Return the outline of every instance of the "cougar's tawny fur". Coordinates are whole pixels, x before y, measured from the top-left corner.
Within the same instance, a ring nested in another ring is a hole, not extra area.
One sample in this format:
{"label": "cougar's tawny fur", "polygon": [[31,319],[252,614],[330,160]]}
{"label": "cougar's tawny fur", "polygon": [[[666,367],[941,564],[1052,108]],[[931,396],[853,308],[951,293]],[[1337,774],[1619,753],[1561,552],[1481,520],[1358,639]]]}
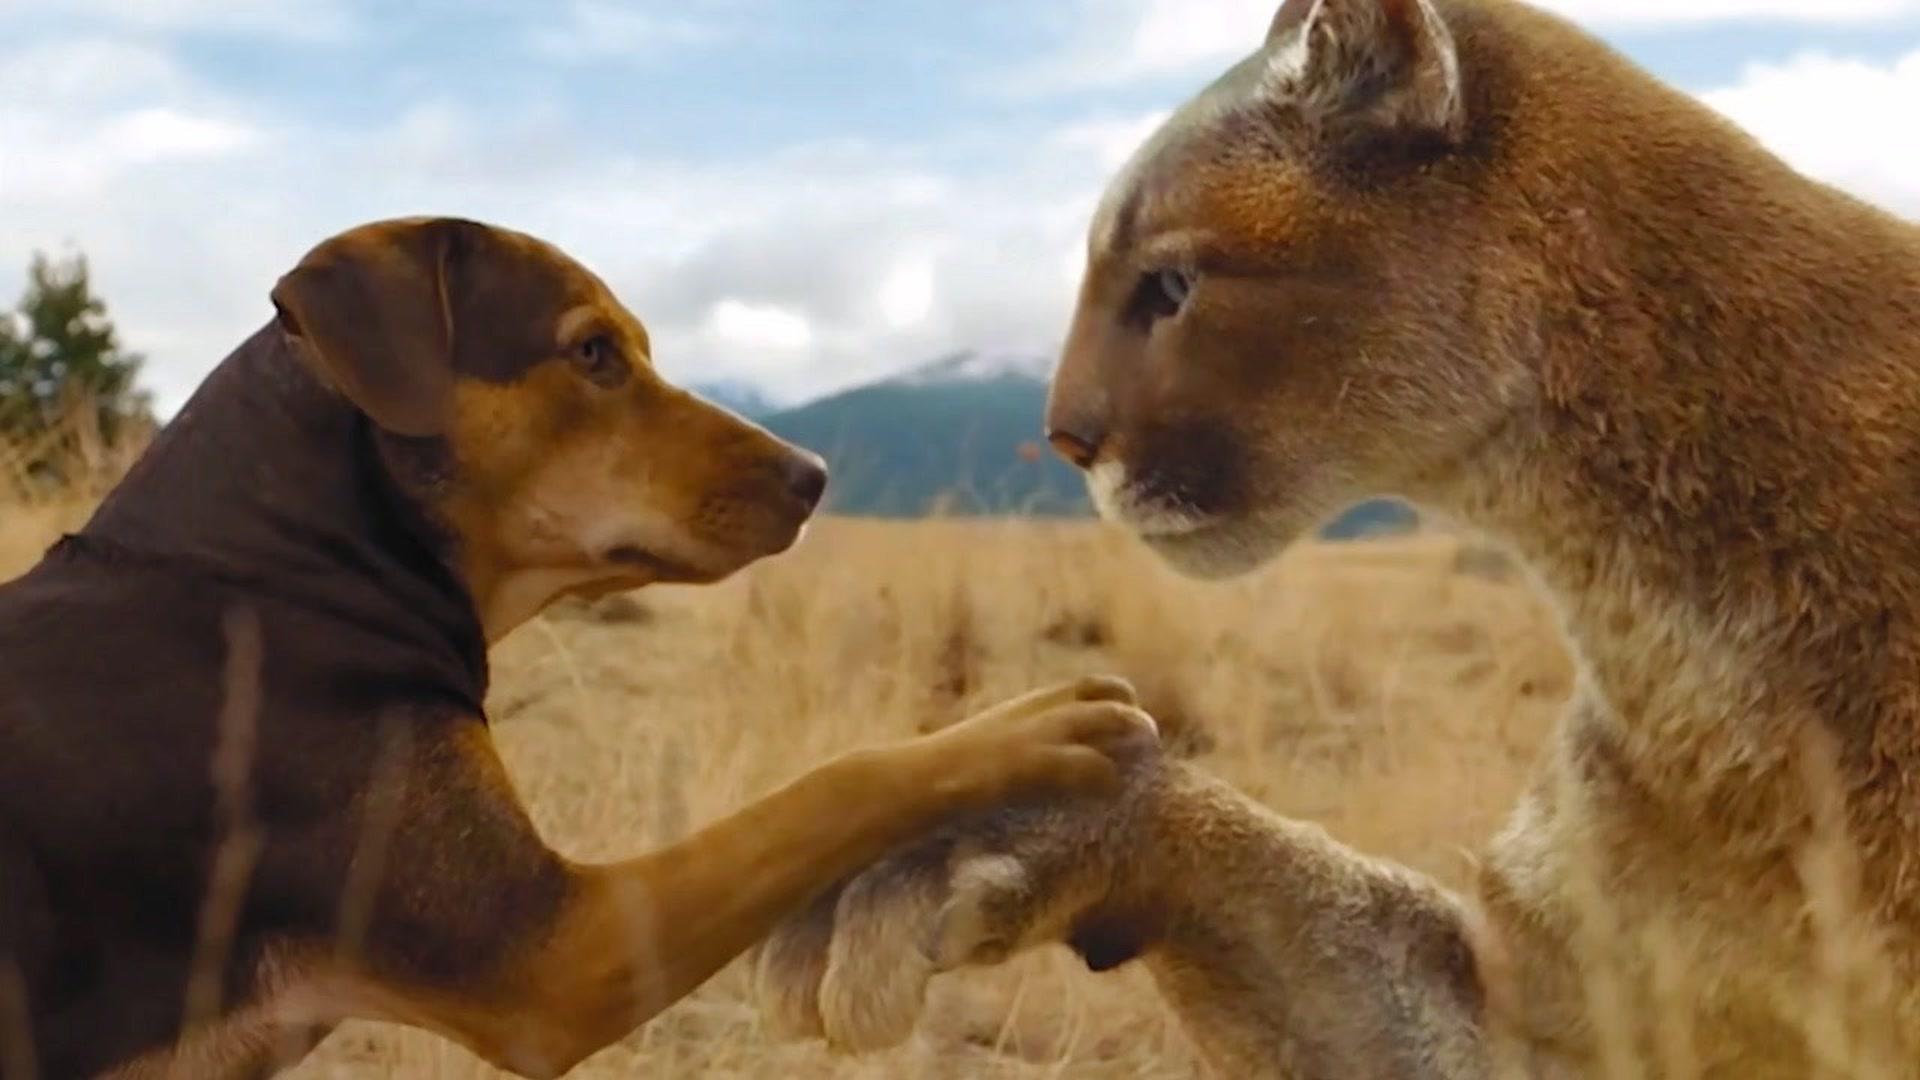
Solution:
{"label": "cougar's tawny fur", "polygon": [[1777,1077],[1920,1075],[1920,229],[1794,172],[1735,127],[1563,21],[1507,0],[1288,0],[1263,47],[1173,117],[1116,180],[1093,225],[1088,272],[1049,410],[1051,441],[1086,470],[1100,508],[1186,570],[1219,575],[1255,566],[1353,497],[1390,490],[1511,545],[1556,599],[1582,667],[1576,695],[1530,791],[1486,852],[1473,897],[1463,899],[1264,812],[1179,766],[1154,766],[1137,779],[1133,813],[1108,820],[1063,807],[1010,810],[868,872],[761,952],[760,980],[788,1015],[854,1046],[890,1041],[910,1023],[925,974],[1035,941],[1073,939],[1096,961],[1143,952],[1201,1044],[1235,1076],[1360,1077],[1522,1075]]}

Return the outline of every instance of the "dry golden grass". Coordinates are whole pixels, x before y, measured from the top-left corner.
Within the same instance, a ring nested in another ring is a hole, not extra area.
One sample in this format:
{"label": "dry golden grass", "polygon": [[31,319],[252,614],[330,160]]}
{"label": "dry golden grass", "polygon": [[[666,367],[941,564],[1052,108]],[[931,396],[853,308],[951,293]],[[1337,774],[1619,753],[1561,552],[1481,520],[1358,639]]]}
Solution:
{"label": "dry golden grass", "polygon": [[[498,647],[492,715],[502,751],[541,829],[566,854],[585,859],[629,855],[682,834],[846,747],[936,727],[993,700],[1075,673],[1114,670],[1135,679],[1178,747],[1280,810],[1324,822],[1338,836],[1454,882],[1462,878],[1466,851],[1489,834],[1514,796],[1572,676],[1555,631],[1529,591],[1447,537],[1300,549],[1251,580],[1208,586],[1174,578],[1129,541],[1093,525],[987,521],[893,524],[828,520],[796,551],[715,588],[662,589],[550,613]],[[760,1030],[739,972],[731,970],[575,1075],[932,1077],[1189,1076],[1197,1064],[1141,971],[1093,977],[1060,949],[994,971],[944,980],[920,1037],[896,1053],[862,1060],[835,1059],[816,1044],[774,1042]],[[478,1077],[496,1075],[460,1050],[425,1034],[348,1024],[292,1075],[299,1077]],[[0,579],[24,569],[59,531],[81,521],[99,485],[76,492],[0,494]]]}
{"label": "dry golden grass", "polygon": [[[74,419],[33,440],[0,438],[0,580],[5,580],[26,569],[61,532],[78,526],[109,487],[123,474],[145,443],[136,437],[113,447],[103,443],[92,409],[81,408],[73,412]],[[57,464],[57,476],[40,467],[49,461]]]}

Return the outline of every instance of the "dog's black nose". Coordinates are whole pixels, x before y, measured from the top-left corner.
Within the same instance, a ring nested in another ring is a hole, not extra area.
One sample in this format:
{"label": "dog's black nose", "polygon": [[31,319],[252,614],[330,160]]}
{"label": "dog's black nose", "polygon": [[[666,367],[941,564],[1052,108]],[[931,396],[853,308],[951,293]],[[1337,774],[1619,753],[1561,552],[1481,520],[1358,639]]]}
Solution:
{"label": "dog's black nose", "polygon": [[810,510],[817,507],[825,491],[828,481],[828,471],[824,462],[820,457],[810,452],[802,450],[790,455],[784,465],[784,476],[789,492]]}

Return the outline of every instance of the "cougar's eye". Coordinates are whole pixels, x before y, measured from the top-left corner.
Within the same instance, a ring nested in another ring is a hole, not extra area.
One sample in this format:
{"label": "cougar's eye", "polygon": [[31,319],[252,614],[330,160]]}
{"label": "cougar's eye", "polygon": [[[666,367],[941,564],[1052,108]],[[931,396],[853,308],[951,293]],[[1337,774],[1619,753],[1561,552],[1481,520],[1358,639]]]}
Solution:
{"label": "cougar's eye", "polygon": [[1175,268],[1164,268],[1144,274],[1137,288],[1133,304],[1133,315],[1142,326],[1149,327],[1158,320],[1178,314],[1191,296],[1196,280],[1191,272]]}
{"label": "cougar's eye", "polygon": [[1163,269],[1155,275],[1158,288],[1168,304],[1176,311],[1185,304],[1191,294],[1194,283],[1192,275],[1186,271],[1175,269]]}

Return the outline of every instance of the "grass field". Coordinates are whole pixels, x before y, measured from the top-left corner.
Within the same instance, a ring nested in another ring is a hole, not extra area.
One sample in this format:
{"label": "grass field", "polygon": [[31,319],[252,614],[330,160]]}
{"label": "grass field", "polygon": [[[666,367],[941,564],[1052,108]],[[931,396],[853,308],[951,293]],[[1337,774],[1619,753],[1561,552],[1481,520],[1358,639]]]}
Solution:
{"label": "grass field", "polygon": [[[491,712],[504,755],[534,816],[552,843],[575,858],[622,857],[675,837],[846,747],[936,727],[1035,684],[1084,672],[1117,671],[1135,680],[1177,747],[1282,811],[1324,822],[1337,836],[1453,881],[1463,874],[1466,851],[1490,833],[1518,788],[1572,672],[1540,603],[1493,558],[1443,537],[1299,549],[1253,579],[1211,586],[1175,578],[1129,541],[1094,525],[1001,521],[894,524],[830,520],[797,550],[714,588],[662,589],[554,611],[499,646]],[[945,980],[916,1042],[881,1058],[837,1059],[815,1044],[773,1041],[763,1033],[733,969],[578,1072],[578,1077],[1192,1076],[1197,1064],[1141,971],[1092,976],[1058,949],[991,972]],[[433,1036],[352,1024],[333,1035],[295,1077],[483,1077],[494,1073]],[[0,579],[23,570],[58,533],[82,520],[99,485],[84,483],[51,495],[22,492],[0,502]]]}

